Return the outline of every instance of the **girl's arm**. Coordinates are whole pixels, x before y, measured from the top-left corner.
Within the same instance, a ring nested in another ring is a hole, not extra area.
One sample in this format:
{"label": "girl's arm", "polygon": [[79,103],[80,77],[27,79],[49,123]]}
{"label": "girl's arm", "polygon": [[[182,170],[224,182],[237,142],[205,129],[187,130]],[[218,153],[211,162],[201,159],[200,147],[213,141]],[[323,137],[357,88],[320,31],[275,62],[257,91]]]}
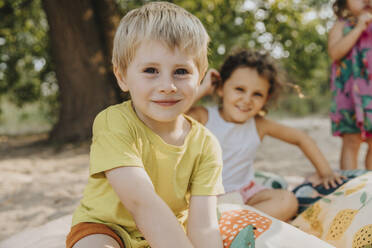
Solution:
{"label": "girl's arm", "polygon": [[[214,91],[217,85],[218,80],[220,80],[220,75],[218,71],[212,68],[208,70],[200,86],[199,86],[197,94],[195,98],[194,103],[195,103],[201,99],[202,97],[213,94]],[[207,123],[208,119],[208,113],[207,109],[201,106],[193,106],[185,113],[188,115],[192,117],[204,125]]]}
{"label": "girl's arm", "polygon": [[217,70],[212,68],[208,70],[198,89],[198,90],[194,103],[195,103],[203,97],[209,95],[213,94],[218,82],[220,79],[220,75],[218,71]]}
{"label": "girl's arm", "polygon": [[186,114],[190,116],[199,122],[204,125],[207,123],[208,119],[208,111],[205,107],[201,106],[194,106],[189,109],[189,110]]}
{"label": "girl's arm", "polygon": [[329,55],[333,61],[337,61],[344,57],[351,49],[355,44],[364,30],[365,30],[372,21],[372,13],[365,12],[358,17],[358,21],[356,26],[345,36],[343,34],[343,29],[346,22],[338,20],[332,28],[329,33],[328,40],[328,51]]}
{"label": "girl's arm", "polygon": [[190,206],[188,222],[187,229],[188,236],[193,244],[197,248],[202,248],[206,247],[221,248],[223,247],[218,225],[217,214],[217,201],[216,196],[192,196],[190,200]]}
{"label": "girl's arm", "polygon": [[297,129],[293,128],[259,117],[260,118],[256,118],[256,124],[259,135],[262,140],[265,134],[291,144],[298,146],[302,151],[305,155],[311,162],[315,168],[318,174],[321,178],[324,186],[328,190],[329,186],[336,187],[337,185],[342,183],[342,177],[336,173],[333,172],[330,166],[322,153],[317,146],[313,139],[304,132]]}
{"label": "girl's arm", "polygon": [[105,173],[111,185],[119,197],[122,203],[129,211],[133,217],[140,231],[141,231],[151,247],[156,248],[184,248],[191,248],[193,247],[174,214],[164,201],[156,194],[152,182],[143,168],[137,167],[120,167],[107,171]]}

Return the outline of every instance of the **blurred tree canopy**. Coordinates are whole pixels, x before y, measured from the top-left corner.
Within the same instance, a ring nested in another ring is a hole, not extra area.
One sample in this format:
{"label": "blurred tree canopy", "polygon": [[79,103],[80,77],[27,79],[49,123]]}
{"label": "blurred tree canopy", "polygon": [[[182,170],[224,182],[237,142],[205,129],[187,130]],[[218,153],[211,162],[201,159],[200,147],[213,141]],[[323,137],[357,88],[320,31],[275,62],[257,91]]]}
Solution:
{"label": "blurred tree canopy", "polygon": [[[112,34],[119,19],[128,11],[150,1],[116,0],[86,0],[78,1],[66,0],[62,1],[46,0],[0,0],[0,98],[5,96],[19,106],[36,101],[40,103],[55,124],[50,138],[59,141],[86,139],[90,134],[90,125],[96,113],[107,105],[121,101],[124,97],[117,92],[110,63],[111,57]],[[300,86],[305,95],[305,99],[299,99],[296,94],[284,100],[281,106],[295,113],[305,113],[316,112],[327,106],[326,102],[329,90],[329,59],[327,55],[327,33],[332,25],[334,18],[329,1],[323,0],[176,0],[170,1],[183,7],[201,19],[211,37],[210,52],[210,66],[218,68],[227,54],[235,48],[248,48],[264,50],[270,52],[274,58],[279,60],[287,72],[289,81]]]}

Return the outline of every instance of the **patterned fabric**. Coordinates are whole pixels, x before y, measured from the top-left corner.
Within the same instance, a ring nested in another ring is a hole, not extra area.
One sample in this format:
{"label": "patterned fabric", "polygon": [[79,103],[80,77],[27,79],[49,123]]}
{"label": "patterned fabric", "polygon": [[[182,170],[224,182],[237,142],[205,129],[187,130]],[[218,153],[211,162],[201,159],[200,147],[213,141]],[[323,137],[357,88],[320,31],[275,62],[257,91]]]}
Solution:
{"label": "patterned fabric", "polygon": [[347,178],[343,183],[334,188],[325,189],[322,184],[314,187],[310,182],[306,182],[296,187],[293,191],[299,203],[298,214],[302,213],[305,210],[311,205],[323,197],[327,195],[332,193],[344,184],[354,178],[361,175],[365,174],[368,170],[363,170],[357,169],[359,170],[352,170],[338,171],[340,175],[342,175]]}
{"label": "patterned fabric", "polygon": [[[372,43],[372,23],[361,35],[359,39],[354,46],[346,56],[340,60],[336,61],[332,64],[331,83],[332,100],[330,112],[330,116],[332,124],[332,135],[339,136],[346,133],[361,133],[361,137],[364,139],[372,135],[372,86],[371,82],[372,76],[372,53],[371,49]],[[350,32],[355,25],[347,20],[344,29],[344,35]]]}
{"label": "patterned fabric", "polygon": [[[250,226],[254,233],[253,240],[250,235],[241,235],[239,238],[244,240],[244,236],[246,237],[245,242],[246,243],[251,245],[251,247],[254,247],[254,238],[257,238],[271,226],[272,220],[266,217],[261,215],[256,212],[245,209],[240,209],[238,210],[234,210],[223,212],[219,220],[220,232],[223,240],[223,244],[225,248],[229,247],[233,248],[234,246],[232,244],[234,240],[238,238],[239,233],[243,231],[243,234],[251,229],[248,227]],[[244,230],[247,226],[248,230]]]}
{"label": "patterned fabric", "polygon": [[220,197],[218,200],[218,211],[220,232],[222,236],[224,248],[294,248],[305,247],[328,248],[333,248],[335,247],[323,241],[312,235],[310,235],[287,223],[276,219],[250,206],[242,204],[236,204],[226,203],[234,199],[240,199],[239,193],[235,192],[226,194],[227,195],[232,194],[236,195],[222,201]]}
{"label": "patterned fabric", "polygon": [[278,189],[287,189],[288,187],[288,182],[281,176],[280,175],[269,172],[259,171],[255,171],[254,177],[254,181],[259,184],[267,188]]}
{"label": "patterned fabric", "polygon": [[308,233],[316,236],[332,245],[338,248],[372,248],[372,170],[351,180],[339,188],[333,193],[321,199],[307,209],[292,222],[293,225]]}

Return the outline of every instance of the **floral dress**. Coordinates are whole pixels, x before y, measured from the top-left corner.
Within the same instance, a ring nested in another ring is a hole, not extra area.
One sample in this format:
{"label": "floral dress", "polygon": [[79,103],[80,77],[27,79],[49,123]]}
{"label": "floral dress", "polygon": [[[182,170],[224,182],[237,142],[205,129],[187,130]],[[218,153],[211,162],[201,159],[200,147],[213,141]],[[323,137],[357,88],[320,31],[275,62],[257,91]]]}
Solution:
{"label": "floral dress", "polygon": [[[333,135],[338,136],[342,136],[343,134],[360,133],[362,140],[372,136],[372,49],[372,23],[361,35],[359,39],[346,56],[338,61],[334,61],[332,65],[331,82],[332,101],[331,105],[330,114]],[[354,24],[347,20],[343,31],[345,35],[353,29]]]}

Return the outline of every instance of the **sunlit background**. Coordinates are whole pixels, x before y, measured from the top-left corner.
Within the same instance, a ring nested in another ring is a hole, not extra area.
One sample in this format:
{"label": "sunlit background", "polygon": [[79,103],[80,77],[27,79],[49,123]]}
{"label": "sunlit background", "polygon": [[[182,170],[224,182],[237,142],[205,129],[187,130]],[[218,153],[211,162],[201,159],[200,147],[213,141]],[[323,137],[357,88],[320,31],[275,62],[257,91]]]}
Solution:
{"label": "sunlit background", "polygon": [[[173,2],[183,7],[201,19],[211,38],[209,58],[211,67],[218,68],[225,57],[234,48],[246,48],[257,49],[268,52],[281,63],[288,76],[288,82],[300,86],[304,97],[298,91],[291,89],[287,90],[278,107],[270,112],[279,116],[302,116],[312,114],[324,115],[328,113],[330,95],[329,88],[329,73],[330,61],[327,54],[327,34],[335,19],[331,6],[332,2],[323,0],[247,0],[243,1],[235,0],[178,0]],[[51,52],[49,27],[41,0],[0,0],[0,127],[0,135],[12,135],[47,132],[58,122],[58,112],[62,103],[59,99],[59,88],[55,71],[55,64]],[[127,1],[121,0],[116,2],[117,8],[122,16],[129,10],[149,1]]]}

